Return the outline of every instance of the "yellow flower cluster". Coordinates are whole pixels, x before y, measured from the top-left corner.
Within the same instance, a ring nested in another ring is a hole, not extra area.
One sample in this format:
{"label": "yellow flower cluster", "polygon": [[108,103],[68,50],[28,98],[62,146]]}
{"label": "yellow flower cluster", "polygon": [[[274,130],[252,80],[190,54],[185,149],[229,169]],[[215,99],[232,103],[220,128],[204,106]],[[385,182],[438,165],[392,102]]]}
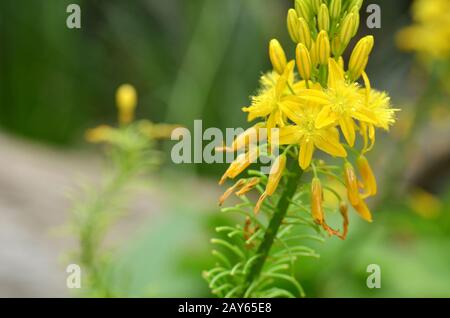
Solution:
{"label": "yellow flower cluster", "polygon": [[416,0],[413,5],[412,9],[414,24],[405,28],[398,33],[397,40],[399,47],[407,51],[414,51],[424,55],[425,57],[433,59],[448,59],[450,55],[450,0]]}
{"label": "yellow flower cluster", "polygon": [[[349,201],[364,219],[371,222],[371,215],[363,199],[376,193],[376,181],[364,154],[372,148],[375,140],[375,128],[388,129],[395,121],[395,109],[391,108],[389,95],[371,88],[369,79],[365,71],[375,40],[372,36],[365,36],[356,43],[345,71],[342,55],[357,32],[359,25],[359,13],[363,0],[295,0],[295,9],[289,9],[287,17],[287,28],[292,39],[296,44],[295,59],[289,60],[279,41],[272,39],[269,44],[269,56],[274,70],[262,76],[260,89],[257,95],[252,97],[251,105],[242,109],[248,114],[248,120],[261,119],[259,123],[247,132],[263,127],[269,130],[267,143],[274,143],[285,151],[275,160],[268,180],[267,187],[256,206],[255,211],[259,211],[263,200],[274,193],[279,183],[286,164],[286,153],[297,153],[299,167],[306,172],[311,167],[316,149],[320,150],[334,157],[344,158],[345,165],[344,172]],[[325,224],[322,207],[322,189],[314,168],[315,177],[312,183],[312,215],[316,222],[322,225],[331,234],[337,233]],[[258,154],[253,148],[250,153],[240,155],[223,176],[221,182],[228,178],[233,179],[241,174]],[[358,165],[363,182],[359,181],[347,157],[349,149],[358,154]],[[270,132],[274,129],[278,129],[279,139],[274,141],[270,137]],[[357,132],[362,136],[361,146],[357,150],[356,141]],[[340,210],[346,220],[346,209],[343,204]],[[357,81],[362,79],[364,87]],[[240,187],[235,185],[234,191]],[[229,190],[225,196],[231,195]]]}

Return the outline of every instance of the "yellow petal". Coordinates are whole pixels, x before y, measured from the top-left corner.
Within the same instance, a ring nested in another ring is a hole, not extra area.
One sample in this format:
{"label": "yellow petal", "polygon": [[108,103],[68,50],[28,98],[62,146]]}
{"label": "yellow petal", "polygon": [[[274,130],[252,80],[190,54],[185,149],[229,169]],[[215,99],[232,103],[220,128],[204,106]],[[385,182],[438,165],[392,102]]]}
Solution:
{"label": "yellow petal", "polygon": [[298,97],[303,100],[313,102],[318,104],[323,105],[329,104],[329,100],[327,94],[320,90],[314,89],[306,89],[304,90],[300,90],[297,94]]}
{"label": "yellow petal", "polygon": [[328,84],[328,88],[335,88],[341,83],[345,81],[344,75],[344,71],[343,70],[333,58],[329,58],[329,67]]}
{"label": "yellow petal", "polygon": [[301,132],[297,126],[285,126],[285,127],[279,129],[279,145],[283,145],[298,144],[302,137],[302,133]]}
{"label": "yellow petal", "polygon": [[326,131],[325,131],[315,138],[315,146],[321,150],[333,156],[338,157],[346,157],[347,153],[345,149],[339,141],[338,138],[335,137],[333,133]]}
{"label": "yellow petal", "polygon": [[265,191],[268,196],[274,195],[273,194],[278,186],[279,183],[283,174],[286,164],[287,159],[286,155],[282,154],[283,155],[278,156],[272,165],[268,179],[267,185]]}
{"label": "yellow petal", "polygon": [[372,222],[372,216],[370,211],[366,204],[363,200],[359,200],[361,201],[355,206],[354,207],[357,212],[362,218],[368,222]]}
{"label": "yellow petal", "polygon": [[344,116],[339,120],[339,124],[343,133],[344,136],[349,146],[353,147],[355,142],[355,124],[352,118],[348,116]]}
{"label": "yellow petal", "polygon": [[371,124],[377,124],[377,119],[373,111],[372,111],[366,107],[359,107],[355,110],[351,112],[352,116],[353,117],[358,120],[361,121]]}
{"label": "yellow petal", "polygon": [[365,193],[364,192],[363,198],[376,195],[377,191],[377,184],[376,179],[368,161],[365,157],[366,156],[359,156],[357,159],[357,164],[361,177],[363,181]]}
{"label": "yellow petal", "polygon": [[325,106],[324,106],[317,116],[315,123],[315,128],[319,129],[335,124],[337,120],[337,115],[333,112],[332,112],[331,108],[329,105]]}
{"label": "yellow petal", "polygon": [[304,138],[303,142],[302,142],[300,147],[299,162],[300,167],[304,170],[308,168],[311,162],[313,156],[314,150],[314,143],[308,138]]}
{"label": "yellow petal", "polygon": [[302,120],[301,119],[300,114],[299,114],[301,110],[301,103],[300,103],[298,98],[287,98],[282,101],[282,102],[278,103],[278,105],[282,113],[286,115],[289,119],[297,123]]}
{"label": "yellow petal", "polygon": [[289,80],[293,72],[295,65],[295,61],[290,61],[287,65],[285,69],[283,74],[280,77],[278,81],[275,90],[276,88],[276,94],[278,98],[283,94],[285,90]]}
{"label": "yellow petal", "polygon": [[248,121],[252,121],[257,118],[260,117],[264,117],[268,116],[271,112],[272,111],[272,107],[271,107],[268,102],[263,104],[258,104],[258,106],[243,107],[241,111],[249,113],[248,116]]}

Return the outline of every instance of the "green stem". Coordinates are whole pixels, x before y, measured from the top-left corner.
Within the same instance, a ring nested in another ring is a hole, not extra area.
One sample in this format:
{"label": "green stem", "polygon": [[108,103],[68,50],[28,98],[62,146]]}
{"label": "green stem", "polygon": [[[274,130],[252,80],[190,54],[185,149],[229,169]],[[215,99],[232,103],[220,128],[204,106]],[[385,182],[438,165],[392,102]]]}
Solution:
{"label": "green stem", "polygon": [[295,160],[289,160],[288,168],[291,173],[288,178],[287,185],[278,203],[275,211],[265,233],[262,241],[257,250],[256,255],[259,255],[256,261],[252,263],[252,264],[245,279],[245,289],[242,294],[247,290],[254,280],[258,278],[261,272],[283,220],[287,213],[291,199],[292,199],[295,193],[303,172],[299,167]]}

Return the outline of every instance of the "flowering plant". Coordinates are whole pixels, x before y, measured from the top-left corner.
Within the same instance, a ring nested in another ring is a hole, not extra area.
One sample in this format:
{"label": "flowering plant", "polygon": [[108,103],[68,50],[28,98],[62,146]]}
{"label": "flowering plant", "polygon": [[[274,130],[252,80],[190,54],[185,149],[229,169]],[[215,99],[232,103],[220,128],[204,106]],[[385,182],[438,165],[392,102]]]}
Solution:
{"label": "flowering plant", "polygon": [[[374,146],[377,127],[386,130],[395,122],[395,109],[391,108],[389,94],[372,89],[366,69],[375,39],[371,36],[362,37],[354,47],[345,69],[343,55],[351,40],[357,33],[362,0],[295,0],[295,8],[288,10],[287,27],[291,38],[296,45],[295,59],[289,60],[279,41],[274,39],[269,42],[269,57],[274,69],[261,77],[261,87],[249,106],[243,108],[249,121],[260,120],[239,136],[231,146],[221,150],[241,152],[220,180],[221,185],[228,179],[239,179],[220,198],[221,205],[233,192],[242,199],[242,203],[230,208],[224,208],[222,212],[237,212],[245,216],[245,226],[218,227],[216,232],[228,234],[226,239],[212,239],[213,243],[220,245],[224,249],[212,251],[219,259],[216,267],[206,272],[205,277],[216,295],[226,297],[292,297],[304,295],[303,289],[295,278],[292,268],[296,258],[303,256],[318,256],[312,249],[299,245],[299,240],[323,238],[302,233],[298,225],[305,225],[343,239],[348,234],[348,202],[365,221],[372,222],[372,215],[364,199],[376,195],[377,187],[375,176],[365,156]],[[248,168],[261,156],[274,156],[274,148],[279,148],[268,176]],[[338,210],[343,218],[342,230],[335,229],[327,223],[326,211]],[[261,193],[256,205],[246,196],[253,188]],[[295,287],[296,293],[275,283],[283,279]],[[324,193],[329,193],[337,199],[333,204],[324,204]],[[331,162],[330,157],[319,157],[317,150],[338,159]],[[264,142],[256,146],[250,141],[256,137]],[[343,187],[348,194],[345,200],[340,193]]]}

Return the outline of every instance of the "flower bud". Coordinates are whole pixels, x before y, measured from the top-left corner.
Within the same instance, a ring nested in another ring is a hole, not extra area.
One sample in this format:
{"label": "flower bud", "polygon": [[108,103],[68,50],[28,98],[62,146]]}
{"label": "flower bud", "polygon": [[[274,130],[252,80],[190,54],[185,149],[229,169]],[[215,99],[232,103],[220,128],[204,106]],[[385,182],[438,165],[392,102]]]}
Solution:
{"label": "flower bud", "polygon": [[324,222],[324,216],[322,204],[323,198],[322,188],[321,183],[319,178],[315,177],[312,181],[311,188],[311,198],[312,216],[315,222],[318,224],[322,225]]}
{"label": "flower bud", "polygon": [[335,21],[339,19],[341,13],[342,5],[342,1],[340,0],[331,0],[330,7],[330,15],[331,19]]}
{"label": "flower bud", "polygon": [[330,56],[330,43],[327,32],[322,30],[318,35],[316,45],[317,43],[317,54],[318,60],[321,65],[328,65],[328,60]]}
{"label": "flower bud", "polygon": [[123,84],[117,89],[116,96],[116,102],[119,112],[119,124],[126,124],[130,123],[133,119],[135,110],[137,103],[137,94],[135,89],[132,85],[128,84]]}
{"label": "flower bud", "polygon": [[318,24],[320,32],[322,30],[329,32],[330,24],[330,17],[329,13],[328,8],[325,4],[322,4],[319,9],[318,16]]}
{"label": "flower bud", "polygon": [[355,6],[352,10],[352,11],[355,16],[355,23],[354,28],[352,33],[352,37],[353,37],[357,34],[360,24],[360,16],[359,11],[356,10],[356,8]]}
{"label": "flower bud", "polygon": [[311,78],[311,74],[312,64],[310,55],[308,50],[304,44],[300,43],[297,45],[296,52],[296,57],[297,67],[300,75],[304,80],[308,80]]}
{"label": "flower bud", "polygon": [[334,57],[340,56],[339,57],[343,54],[341,42],[339,36],[335,36],[332,40],[331,47],[331,51]]}
{"label": "flower bud", "polygon": [[299,37],[298,33],[299,25],[298,16],[295,10],[295,9],[290,8],[288,12],[287,19],[287,28],[290,36],[293,41],[293,42],[298,43],[299,41]]}
{"label": "flower bud", "polygon": [[287,64],[287,61],[285,53],[281,45],[278,40],[274,39],[273,38],[270,42],[269,47],[269,56],[274,69],[278,74],[282,75]]}
{"label": "flower bud", "polygon": [[369,56],[373,47],[374,41],[373,36],[366,36],[359,41],[356,45],[351,55],[349,62],[349,76],[352,81],[357,81],[366,67],[368,62]]}
{"label": "flower bud", "polygon": [[311,48],[311,32],[309,27],[308,24],[305,19],[301,18],[299,18],[299,29],[298,27],[299,42],[302,43],[309,49]]}
{"label": "flower bud", "polygon": [[295,3],[295,9],[299,18],[303,18],[307,21],[310,21],[311,17],[312,17],[312,13],[308,3],[304,0],[296,0]]}
{"label": "flower bud", "polygon": [[311,61],[312,65],[314,68],[319,64],[317,50],[317,46],[315,42],[313,40],[312,42],[310,52]]}
{"label": "flower bud", "polygon": [[356,17],[354,13],[350,13],[344,18],[339,34],[339,38],[342,46],[341,48],[341,52],[343,52],[349,43],[351,39],[353,36],[356,25]]}
{"label": "flower bud", "polygon": [[365,156],[362,155],[358,157],[357,162],[357,166],[360,173],[362,179],[365,192],[363,196],[364,197],[362,198],[376,195],[377,191],[377,184],[376,179],[368,161]]}
{"label": "flower bud", "polygon": [[347,187],[348,198],[353,207],[354,206],[358,205],[361,200],[358,187],[358,181],[353,167],[350,163],[346,162],[344,167],[345,179],[346,189]]}

